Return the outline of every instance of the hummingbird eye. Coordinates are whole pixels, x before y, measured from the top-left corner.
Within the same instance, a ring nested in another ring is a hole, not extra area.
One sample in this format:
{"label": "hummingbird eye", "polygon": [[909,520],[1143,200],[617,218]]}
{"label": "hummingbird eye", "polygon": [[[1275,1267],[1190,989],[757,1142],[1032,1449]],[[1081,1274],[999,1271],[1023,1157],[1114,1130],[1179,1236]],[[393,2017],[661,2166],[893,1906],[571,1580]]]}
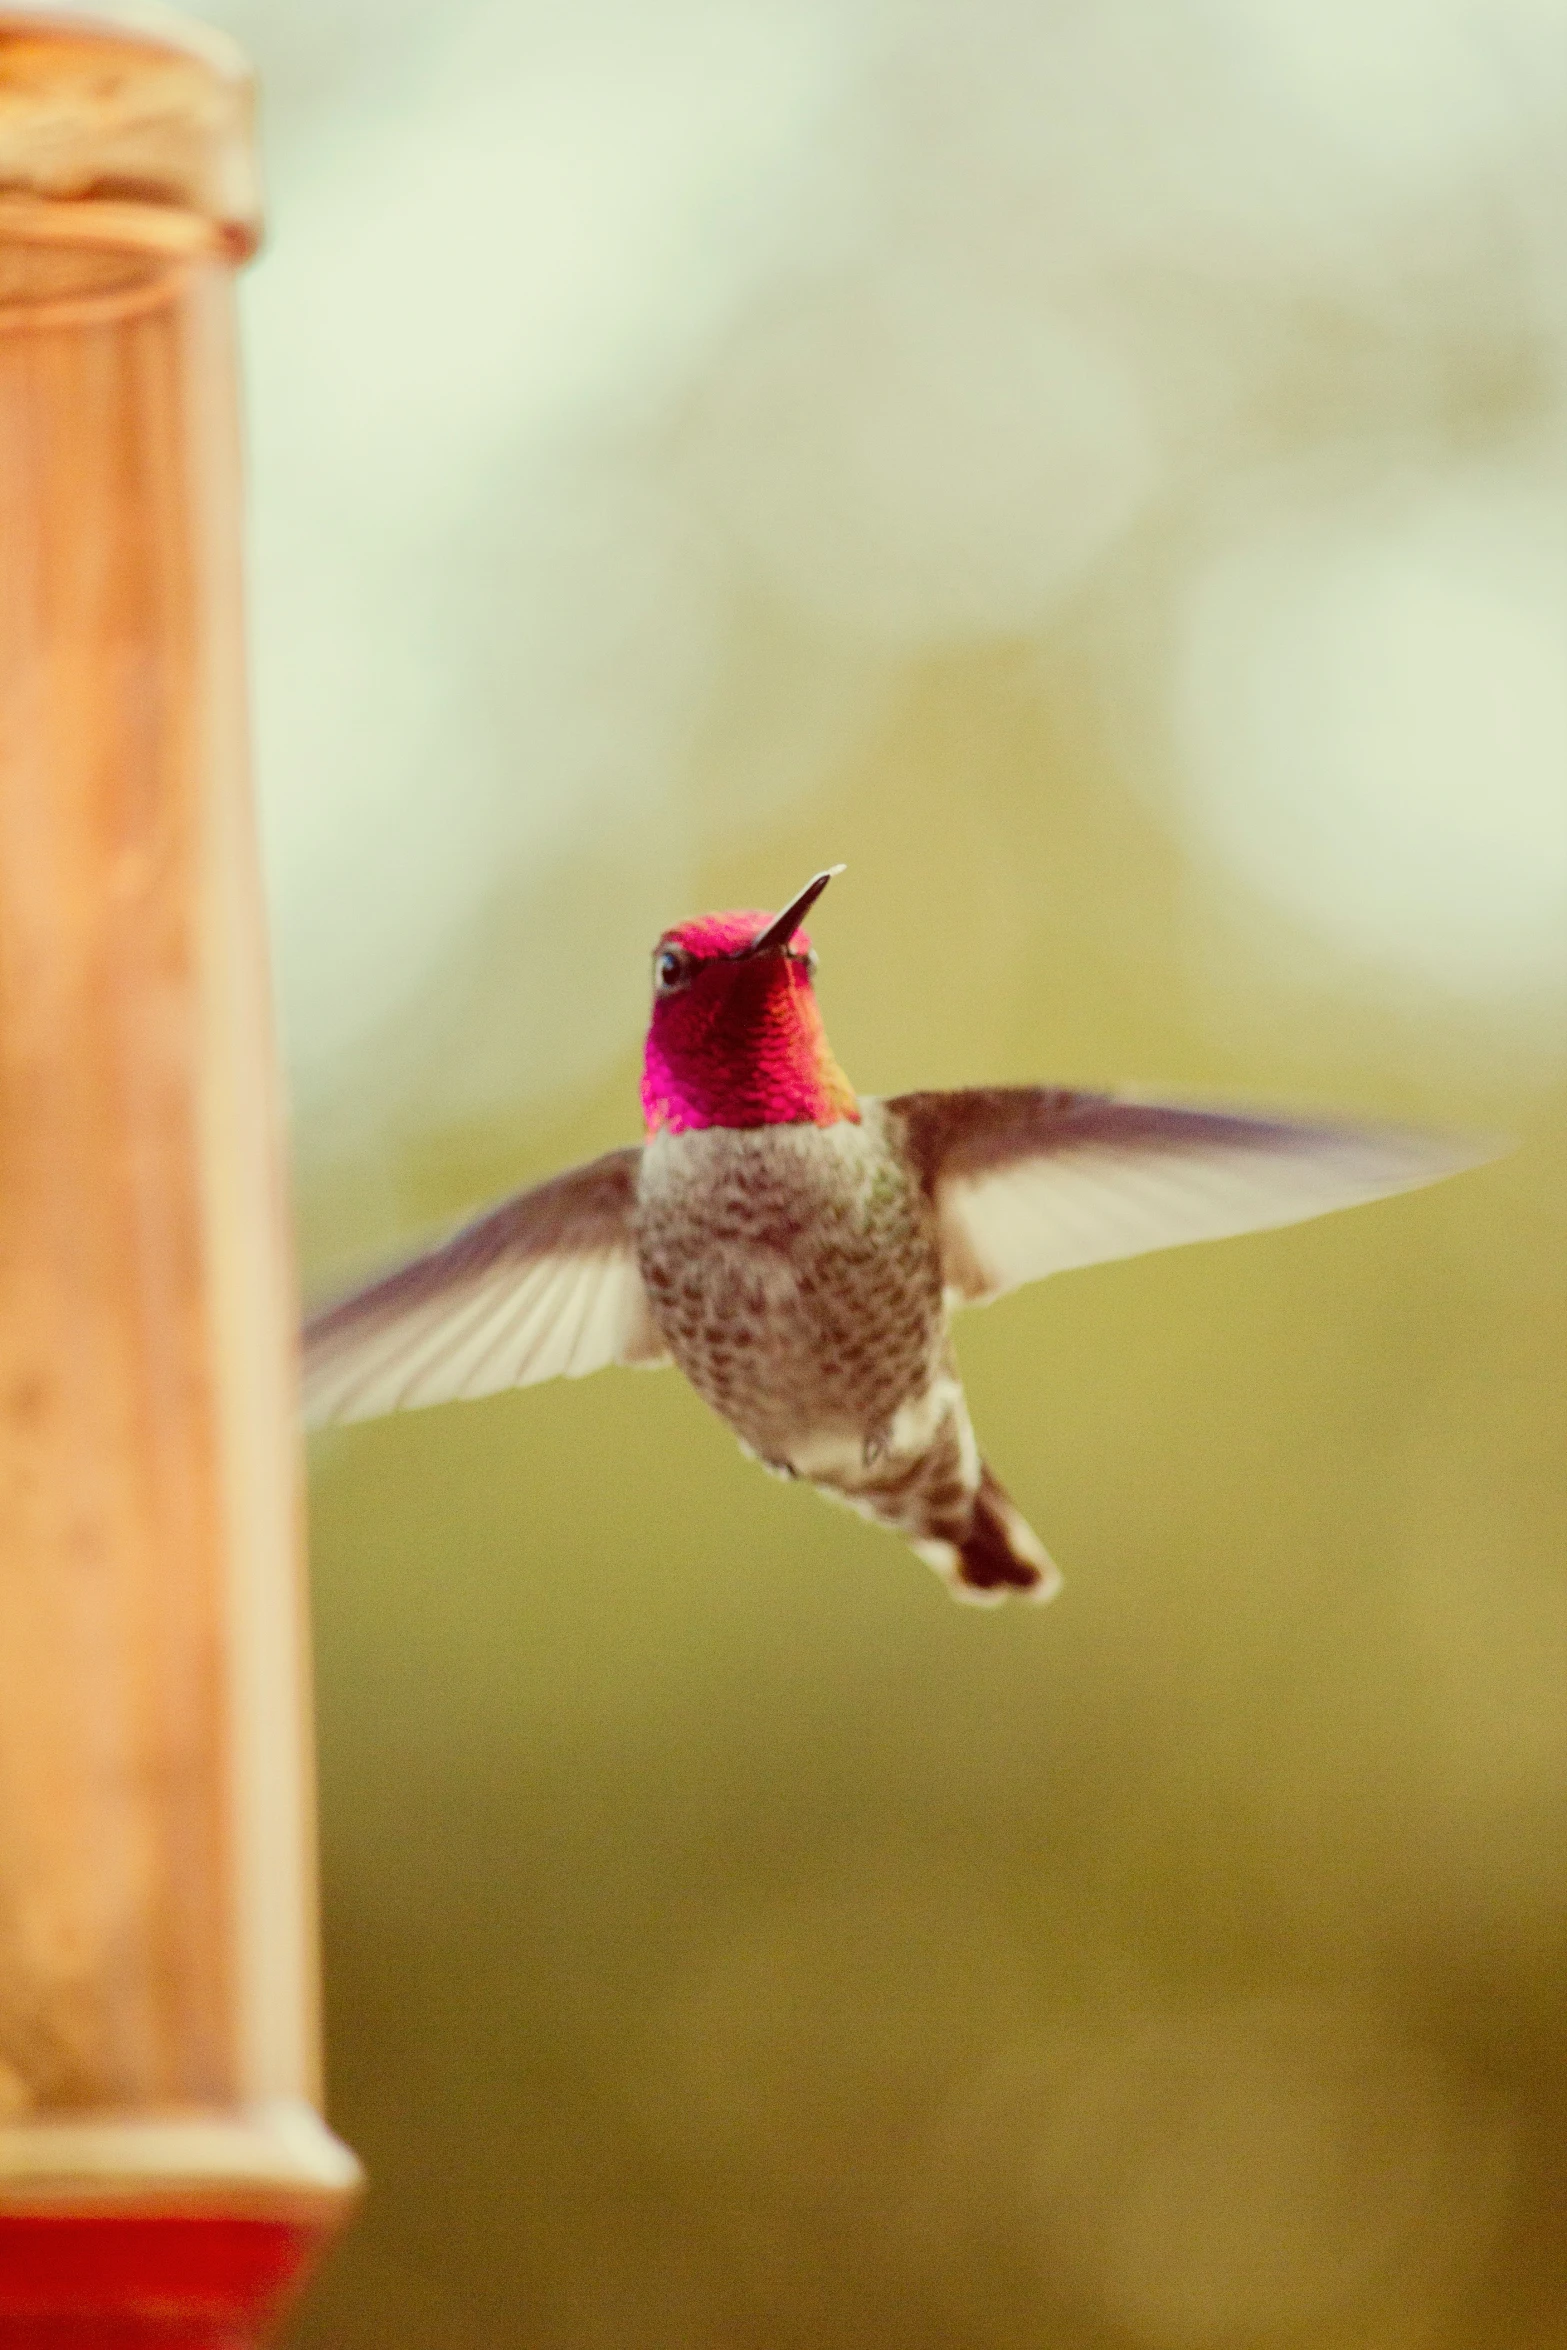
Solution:
{"label": "hummingbird eye", "polygon": [[691,959],[679,949],[672,947],[663,947],[656,952],[654,959],[654,975],[656,992],[663,996],[676,991],[689,980],[691,969]]}

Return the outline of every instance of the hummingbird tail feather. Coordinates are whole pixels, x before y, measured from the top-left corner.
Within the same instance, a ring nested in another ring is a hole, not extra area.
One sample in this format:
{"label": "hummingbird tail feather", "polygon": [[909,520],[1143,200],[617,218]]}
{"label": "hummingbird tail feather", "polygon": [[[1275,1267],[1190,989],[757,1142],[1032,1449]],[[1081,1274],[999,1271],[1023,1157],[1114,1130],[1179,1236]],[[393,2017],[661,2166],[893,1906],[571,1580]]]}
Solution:
{"label": "hummingbird tail feather", "polygon": [[954,1597],[971,1604],[993,1606],[1012,1596],[1040,1605],[1052,1599],[1061,1586],[1061,1575],[1035,1533],[984,1463],[967,1530],[954,1539],[916,1541],[912,1547],[947,1580]]}

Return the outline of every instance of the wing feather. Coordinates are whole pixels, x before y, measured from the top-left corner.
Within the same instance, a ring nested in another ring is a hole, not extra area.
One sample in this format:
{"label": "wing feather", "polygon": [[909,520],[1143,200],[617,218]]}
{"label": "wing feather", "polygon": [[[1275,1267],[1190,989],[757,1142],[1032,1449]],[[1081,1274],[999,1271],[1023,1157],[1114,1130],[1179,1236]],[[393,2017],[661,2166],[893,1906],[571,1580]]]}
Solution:
{"label": "wing feather", "polygon": [[539,1300],[530,1331],[530,1344],[540,1377],[546,1378],[566,1375],[572,1359],[572,1342],[588,1267],[580,1261]]}
{"label": "wing feather", "polygon": [[563,1264],[552,1283],[538,1272],[523,1281],[512,1295],[503,1294],[495,1306],[459,1346],[454,1355],[425,1377],[440,1376],[454,1397],[473,1399],[494,1391],[496,1370],[503,1370],[499,1384],[509,1384],[502,1367],[509,1361],[526,1360],[531,1364],[535,1381],[554,1375],[538,1347],[536,1326],[551,1299],[577,1276]]}
{"label": "wing feather", "polygon": [[1048,1088],[999,1088],[895,1097],[883,1106],[903,1127],[905,1143],[937,1207],[949,1293],[955,1302],[985,1302],[1033,1278],[1168,1246],[1271,1228],[1425,1184],[1495,1156],[1495,1145],[1393,1129],[1357,1129]]}
{"label": "wing feather", "polygon": [[492,1276],[464,1294],[427,1303],[397,1344],[390,1329],[381,1343],[391,1348],[391,1359],[385,1366],[375,1408],[380,1411],[414,1408],[427,1401],[441,1400],[443,1392],[458,1393],[472,1357],[493,1341],[495,1330],[510,1314],[515,1303],[502,1281]]}
{"label": "wing feather", "polygon": [[640,1150],[619,1150],[504,1202],[453,1237],[309,1320],[304,1335],[305,1414],[311,1426],[483,1394],[560,1375],[579,1376],[615,1362],[649,1364],[665,1360],[638,1269],[631,1224]]}
{"label": "wing feather", "polygon": [[[414,1408],[463,1396],[478,1396],[514,1382],[503,1372],[490,1388],[483,1383],[484,1367],[504,1352],[507,1340],[522,1320],[530,1290],[539,1282],[537,1270],[512,1289],[496,1276],[480,1286],[474,1310],[454,1315],[448,1324],[439,1321],[409,1363],[409,1376],[396,1395],[394,1409]],[[557,1277],[564,1279],[571,1260],[565,1260]],[[535,1365],[537,1376],[547,1376],[541,1366]],[[514,1360],[528,1359],[519,1351]]]}

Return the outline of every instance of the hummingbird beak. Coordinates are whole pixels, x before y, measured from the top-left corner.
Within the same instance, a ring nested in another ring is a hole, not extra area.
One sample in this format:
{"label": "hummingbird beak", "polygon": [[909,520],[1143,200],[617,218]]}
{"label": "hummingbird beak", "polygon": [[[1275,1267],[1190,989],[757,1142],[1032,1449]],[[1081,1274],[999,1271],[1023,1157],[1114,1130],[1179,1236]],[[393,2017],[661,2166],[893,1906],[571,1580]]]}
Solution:
{"label": "hummingbird beak", "polygon": [[846,869],[842,863],[817,874],[785,909],[776,916],[740,954],[749,957],[786,949],[808,912],[833,878]]}

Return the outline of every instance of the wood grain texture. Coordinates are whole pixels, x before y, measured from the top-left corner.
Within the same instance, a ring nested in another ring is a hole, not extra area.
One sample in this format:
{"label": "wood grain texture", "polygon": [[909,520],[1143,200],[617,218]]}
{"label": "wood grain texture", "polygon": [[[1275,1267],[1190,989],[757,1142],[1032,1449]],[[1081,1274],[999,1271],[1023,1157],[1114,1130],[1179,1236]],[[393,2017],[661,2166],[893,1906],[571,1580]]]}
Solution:
{"label": "wood grain texture", "polygon": [[29,2136],[74,2113],[111,2127],[174,2112],[238,2115],[319,2096],[309,1749],[293,1348],[297,1316],[274,1102],[274,1054],[245,743],[231,260],[255,242],[248,85],[231,55],[0,16],[0,796],[0,2124],[12,2127],[0,2205],[26,2204]]}
{"label": "wood grain texture", "polygon": [[297,1316],[274,1099],[274,1049],[245,744],[232,261],[253,246],[247,87],[232,58],[80,30],[60,36],[0,12],[0,1191],[0,2333],[7,2342],[245,2344],[260,2339],[355,2199],[358,2167],[320,2123],[310,1748],[294,1356]]}
{"label": "wood grain texture", "polygon": [[202,901],[213,885],[205,752],[211,665],[199,597],[190,441],[193,307],[202,296],[186,281],[157,306],[120,322],[0,336],[0,2060],[11,2099],[31,2106],[227,2100],[238,2088],[224,1611],[224,1538],[201,1160]]}

